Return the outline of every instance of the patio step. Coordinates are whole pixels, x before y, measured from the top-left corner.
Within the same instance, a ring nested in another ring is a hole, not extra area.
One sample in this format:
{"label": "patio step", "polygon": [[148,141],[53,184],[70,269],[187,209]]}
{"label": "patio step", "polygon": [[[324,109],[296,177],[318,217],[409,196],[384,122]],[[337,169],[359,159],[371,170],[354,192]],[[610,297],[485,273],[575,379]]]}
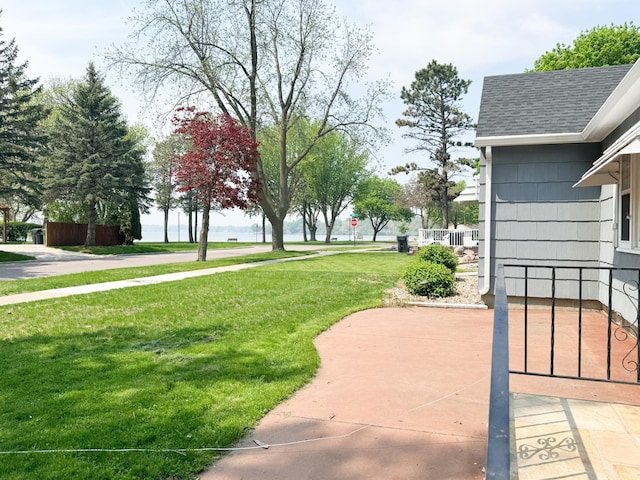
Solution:
{"label": "patio step", "polygon": [[640,406],[517,393],[512,393],[510,405],[511,411],[511,478],[522,480],[540,480],[561,478],[627,480],[640,478]]}

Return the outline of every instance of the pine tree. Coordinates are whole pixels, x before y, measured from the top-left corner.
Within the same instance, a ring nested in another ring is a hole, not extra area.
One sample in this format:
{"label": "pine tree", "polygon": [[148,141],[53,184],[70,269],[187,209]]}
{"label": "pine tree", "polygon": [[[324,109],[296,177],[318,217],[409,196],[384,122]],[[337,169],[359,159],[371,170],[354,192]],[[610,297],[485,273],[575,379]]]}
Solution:
{"label": "pine tree", "polygon": [[118,211],[129,217],[133,203],[146,208],[149,190],[145,179],[143,162],[144,150],[138,135],[132,134],[121,114],[119,101],[114,97],[93,64],[89,63],[84,81],[75,84],[70,100],[62,105],[55,119],[51,132],[52,155],[47,174],[48,200],[64,200],[81,203],[87,212],[88,228],[85,246],[95,245],[95,226],[97,222],[99,206],[116,205]]}
{"label": "pine tree", "polygon": [[40,196],[39,168],[38,155],[44,149],[45,139],[39,124],[47,115],[46,108],[37,100],[42,88],[37,85],[38,79],[29,79],[25,74],[27,63],[16,65],[18,49],[14,38],[7,43],[2,38],[2,28],[0,28],[0,203],[21,204],[38,207]]}
{"label": "pine tree", "polygon": [[398,126],[407,130],[403,136],[417,142],[416,146],[408,149],[407,152],[422,151],[428,154],[427,162],[431,165],[427,168],[413,163],[393,168],[392,173],[423,171],[431,178],[429,182],[435,187],[443,223],[442,228],[448,228],[449,220],[449,203],[456,196],[452,194],[455,184],[451,177],[464,166],[469,166],[469,160],[461,158],[453,159],[451,154],[456,147],[472,145],[462,143],[459,139],[468,131],[474,128],[472,118],[461,110],[460,101],[467,92],[471,81],[459,78],[458,69],[451,64],[440,64],[434,60],[424,68],[416,72],[415,79],[409,88],[402,87],[401,97],[407,108],[396,122]]}

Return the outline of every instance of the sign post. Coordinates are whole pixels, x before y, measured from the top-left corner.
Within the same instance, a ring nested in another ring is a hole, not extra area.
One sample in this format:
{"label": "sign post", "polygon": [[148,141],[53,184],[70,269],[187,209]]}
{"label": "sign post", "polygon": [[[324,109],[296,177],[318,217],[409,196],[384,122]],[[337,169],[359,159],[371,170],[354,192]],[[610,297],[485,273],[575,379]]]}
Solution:
{"label": "sign post", "polygon": [[356,246],[356,227],[358,223],[357,216],[356,214],[352,214],[351,217],[351,226],[353,227],[353,231],[354,247]]}

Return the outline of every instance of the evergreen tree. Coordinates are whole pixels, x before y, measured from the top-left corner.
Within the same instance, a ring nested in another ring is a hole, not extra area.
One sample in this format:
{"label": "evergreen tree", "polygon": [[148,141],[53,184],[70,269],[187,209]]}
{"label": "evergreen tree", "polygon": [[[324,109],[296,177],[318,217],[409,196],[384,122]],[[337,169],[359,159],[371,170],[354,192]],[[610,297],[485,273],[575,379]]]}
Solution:
{"label": "evergreen tree", "polygon": [[140,133],[129,128],[122,116],[119,102],[113,95],[92,63],[90,63],[84,80],[74,85],[71,97],[59,110],[51,129],[52,154],[47,167],[47,200],[66,200],[80,203],[85,208],[88,227],[85,245],[95,245],[95,228],[98,218],[98,212],[101,207],[119,212],[116,216],[120,221],[125,217],[132,219],[138,218],[131,210],[147,209],[149,190],[145,174],[143,160],[145,149],[141,142]]}
{"label": "evergreen tree", "polygon": [[2,28],[0,28],[0,203],[19,204],[38,207],[40,198],[39,166],[38,157],[44,148],[46,139],[39,124],[47,115],[46,110],[38,98],[42,88],[37,85],[37,80],[29,79],[25,74],[27,63],[16,65],[18,49],[14,38],[7,43],[2,38]]}
{"label": "evergreen tree", "polygon": [[469,166],[468,159],[453,159],[451,155],[453,149],[458,146],[471,146],[460,142],[459,138],[474,127],[472,118],[461,110],[460,103],[463,95],[467,93],[471,81],[459,78],[457,69],[452,64],[440,64],[434,60],[424,68],[418,71],[409,89],[402,87],[401,97],[408,109],[403,112],[403,118],[396,120],[398,127],[408,128],[403,137],[417,141],[417,145],[408,151],[425,151],[429,156],[428,160],[432,168],[420,167],[414,163],[394,168],[391,173],[406,172],[418,170],[424,171],[433,185],[438,198],[443,223],[442,228],[448,228],[449,218],[449,207],[455,185],[451,177],[464,166]]}

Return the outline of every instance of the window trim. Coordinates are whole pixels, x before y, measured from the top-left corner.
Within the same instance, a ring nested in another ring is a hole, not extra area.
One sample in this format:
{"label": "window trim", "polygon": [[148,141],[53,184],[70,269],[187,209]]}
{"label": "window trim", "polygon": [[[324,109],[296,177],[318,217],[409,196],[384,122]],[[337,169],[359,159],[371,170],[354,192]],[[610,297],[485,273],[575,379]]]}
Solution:
{"label": "window trim", "polygon": [[[617,228],[616,236],[617,244],[616,250],[627,253],[636,253],[640,254],[640,179],[640,155],[635,154],[621,156],[619,164],[619,181],[617,186],[616,199],[617,204],[616,208]],[[622,210],[625,206],[629,209],[628,214]],[[623,233],[628,234],[628,239],[623,239]],[[628,195],[628,202],[622,199]],[[628,226],[625,226],[625,220],[628,221]],[[624,216],[628,217],[628,220],[623,217]]]}

